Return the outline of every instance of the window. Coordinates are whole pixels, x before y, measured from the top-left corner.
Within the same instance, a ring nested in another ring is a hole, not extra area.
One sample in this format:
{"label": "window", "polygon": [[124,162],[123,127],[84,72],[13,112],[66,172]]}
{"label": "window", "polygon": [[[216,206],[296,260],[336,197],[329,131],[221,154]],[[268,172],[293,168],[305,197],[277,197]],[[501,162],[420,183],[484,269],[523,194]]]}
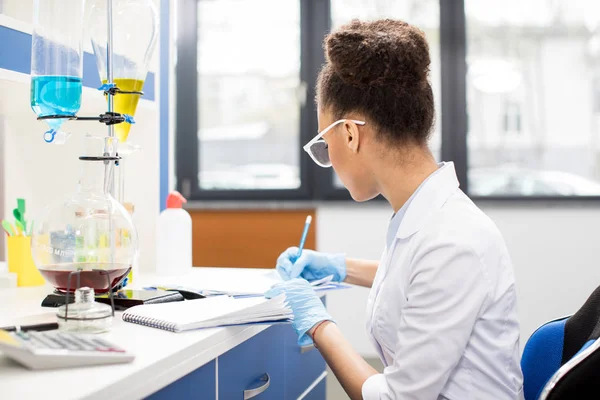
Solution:
{"label": "window", "polygon": [[[299,148],[300,113],[301,103],[307,99],[300,81],[300,10],[299,0],[201,0],[198,4],[198,143],[200,166],[198,179],[201,190],[214,190],[296,189],[300,187]],[[258,10],[270,10],[260,17],[260,21],[247,17]]]}
{"label": "window", "polygon": [[317,74],[324,61],[322,41],[327,32],[353,19],[400,18],[423,29],[430,45],[431,77],[437,112],[430,147],[437,159],[454,161],[462,188],[475,199],[529,199],[600,198],[600,6],[597,0],[544,0],[492,2],[481,0],[183,0],[178,4],[177,107],[176,172],[179,190],[193,200],[322,200],[351,199],[334,172],[314,165],[301,147],[316,134],[317,124],[313,93]]}
{"label": "window", "polygon": [[466,0],[465,7],[467,30],[467,77],[469,190],[473,196],[600,196],[600,119],[595,103],[600,62],[599,6],[597,0],[563,1],[540,0],[525,2],[513,0],[501,2],[491,2],[484,0]]}
{"label": "window", "polygon": [[316,132],[317,126],[313,98],[316,72],[324,59],[320,42],[327,29],[328,3],[298,0],[186,0],[178,3],[176,83],[176,165],[177,187],[186,197],[195,200],[266,200],[311,199],[315,194],[314,183],[309,178],[314,167],[301,148]]}

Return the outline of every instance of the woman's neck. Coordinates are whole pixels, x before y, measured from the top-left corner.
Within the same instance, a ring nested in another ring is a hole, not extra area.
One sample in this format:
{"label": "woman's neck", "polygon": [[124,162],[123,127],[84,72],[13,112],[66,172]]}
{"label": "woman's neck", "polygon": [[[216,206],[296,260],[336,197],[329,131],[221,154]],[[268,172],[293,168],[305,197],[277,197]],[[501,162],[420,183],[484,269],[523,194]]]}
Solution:
{"label": "woman's neck", "polygon": [[[438,166],[430,150],[425,147],[416,147],[403,151],[401,155],[396,152],[388,152],[380,161],[373,172],[378,182],[380,192],[393,208],[394,212],[398,212],[413,194],[425,179],[437,170]],[[401,160],[397,161],[400,156]]]}

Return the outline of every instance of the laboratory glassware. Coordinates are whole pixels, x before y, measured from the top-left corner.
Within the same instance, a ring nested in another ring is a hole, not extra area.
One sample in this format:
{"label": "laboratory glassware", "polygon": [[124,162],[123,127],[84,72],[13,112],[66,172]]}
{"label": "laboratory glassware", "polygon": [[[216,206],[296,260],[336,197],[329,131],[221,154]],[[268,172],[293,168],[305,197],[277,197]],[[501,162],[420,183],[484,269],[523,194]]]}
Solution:
{"label": "laboratory glassware", "polygon": [[63,142],[68,135],[60,130],[64,122],[75,115],[80,110],[82,93],[83,37],[83,21],[85,0],[34,0],[31,64],[31,89],[30,100],[33,111],[48,124],[50,129],[44,134],[44,141],[49,142]]}
{"label": "laboratory glassware", "polygon": [[[72,291],[79,287],[88,286],[98,293],[105,293],[122,283],[132,267],[137,263],[139,249],[137,233],[129,213],[110,193],[114,177],[113,163],[118,162],[118,156],[110,156],[116,153],[115,147],[117,142],[115,138],[106,137],[103,151],[96,140],[85,140],[89,144],[96,144],[91,151],[86,151],[92,156],[81,156],[82,174],[76,191],[58,202],[47,207],[39,218],[35,220],[32,236],[32,254],[37,267],[46,280],[60,292]],[[78,272],[77,283],[69,281],[74,279],[69,277],[72,272]],[[96,156],[96,154],[110,154],[107,156]]]}
{"label": "laboratory glassware", "polygon": [[[112,66],[113,82],[117,89],[113,100],[115,112],[134,117],[147,73],[151,57],[157,42],[158,32],[158,16],[157,11],[152,0],[113,0],[113,49]],[[92,45],[96,58],[98,70],[103,84],[107,84],[107,34],[106,15],[107,9],[106,0],[91,0],[89,22]],[[127,140],[132,125],[128,122],[115,125],[115,134],[121,143]]]}
{"label": "laboratory glassware", "polygon": [[75,290],[75,302],[72,304],[66,303],[58,309],[57,313],[59,328],[60,330],[87,333],[101,333],[109,330],[112,325],[114,314],[113,308],[109,305],[101,303],[95,301],[94,290],[88,287],[80,287]]}

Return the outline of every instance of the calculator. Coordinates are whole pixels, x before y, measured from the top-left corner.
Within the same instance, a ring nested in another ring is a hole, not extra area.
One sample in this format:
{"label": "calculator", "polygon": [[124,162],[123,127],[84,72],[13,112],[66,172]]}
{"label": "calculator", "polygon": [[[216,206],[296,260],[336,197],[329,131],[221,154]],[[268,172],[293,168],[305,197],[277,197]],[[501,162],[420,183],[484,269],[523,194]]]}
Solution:
{"label": "calculator", "polygon": [[56,330],[40,332],[32,331],[11,332],[0,330],[0,352],[28,368],[36,370],[110,364],[133,362],[134,356],[121,348],[93,334],[69,333]]}

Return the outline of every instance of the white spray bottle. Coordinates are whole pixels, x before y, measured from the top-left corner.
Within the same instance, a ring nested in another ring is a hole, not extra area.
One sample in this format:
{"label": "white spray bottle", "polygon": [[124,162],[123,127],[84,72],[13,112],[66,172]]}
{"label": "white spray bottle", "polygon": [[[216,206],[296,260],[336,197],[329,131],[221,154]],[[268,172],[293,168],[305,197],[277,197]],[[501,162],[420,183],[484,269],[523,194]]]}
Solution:
{"label": "white spray bottle", "polygon": [[192,267],[192,223],[191,218],[188,212],[182,208],[183,203],[187,202],[185,198],[177,191],[173,191],[168,195],[166,204],[167,208],[160,213],[157,225],[157,241],[156,245],[157,253],[157,273],[161,275],[181,275],[189,273]]}

